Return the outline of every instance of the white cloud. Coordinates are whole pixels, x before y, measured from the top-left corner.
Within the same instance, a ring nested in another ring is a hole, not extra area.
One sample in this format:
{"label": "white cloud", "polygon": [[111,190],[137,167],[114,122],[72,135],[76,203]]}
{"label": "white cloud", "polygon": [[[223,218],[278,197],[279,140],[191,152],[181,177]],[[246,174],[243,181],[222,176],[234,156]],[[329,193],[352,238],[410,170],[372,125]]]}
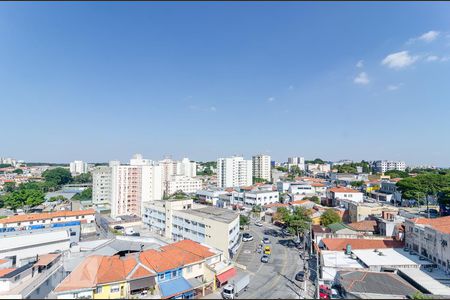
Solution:
{"label": "white cloud", "polygon": [[429,55],[428,57],[427,55],[426,61],[432,62],[430,61],[435,61],[439,60],[439,57],[434,55]]}
{"label": "white cloud", "polygon": [[214,112],[217,111],[216,107],[215,106],[211,106],[210,109],[210,110]]}
{"label": "white cloud", "polygon": [[361,68],[364,66],[364,61],[363,60],[359,60],[356,65],[356,67]]}
{"label": "white cloud", "polygon": [[270,97],[266,100],[269,102],[271,102],[275,101],[275,98],[274,97]]}
{"label": "white cloud", "polygon": [[450,60],[450,56],[443,56],[445,57],[441,57],[440,61],[445,62]]}
{"label": "white cloud", "polygon": [[382,62],[383,65],[387,65],[390,68],[396,69],[400,69],[411,65],[418,60],[418,56],[413,56],[409,55],[408,51],[400,51],[402,52],[398,52],[390,54],[383,59]]}
{"label": "white cloud", "polygon": [[430,42],[434,40],[438,37],[440,33],[437,31],[433,31],[433,30],[426,33],[425,33],[419,37],[418,38],[418,39],[426,42]]}
{"label": "white cloud", "polygon": [[359,73],[357,77],[354,78],[354,83],[359,84],[365,85],[369,83],[370,81],[367,74],[368,73],[362,72],[360,73]]}
{"label": "white cloud", "polygon": [[388,91],[394,91],[399,89],[402,85],[401,82],[400,84],[394,85],[388,85],[387,88]]}

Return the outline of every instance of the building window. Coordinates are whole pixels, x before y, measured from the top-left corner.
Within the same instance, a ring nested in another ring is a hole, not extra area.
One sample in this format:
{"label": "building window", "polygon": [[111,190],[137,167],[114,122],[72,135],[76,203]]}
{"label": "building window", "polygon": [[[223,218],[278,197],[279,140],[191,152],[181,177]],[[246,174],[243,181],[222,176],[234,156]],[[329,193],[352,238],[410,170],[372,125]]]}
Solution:
{"label": "building window", "polygon": [[14,277],[14,281],[18,281],[20,278],[21,277],[20,274]]}
{"label": "building window", "polygon": [[96,292],[97,294],[102,293],[102,287],[100,286],[96,288]]}
{"label": "building window", "polygon": [[177,271],[175,270],[176,271],[172,271],[172,278],[177,276]]}
{"label": "building window", "polygon": [[162,274],[159,274],[159,280],[164,280],[165,276],[164,277],[164,273],[160,273]]}
{"label": "building window", "polygon": [[186,269],[188,273],[191,273],[192,271],[192,266],[188,266]]}
{"label": "building window", "polygon": [[120,291],[120,289],[118,285],[114,285],[116,286],[111,286],[111,293],[116,293]]}

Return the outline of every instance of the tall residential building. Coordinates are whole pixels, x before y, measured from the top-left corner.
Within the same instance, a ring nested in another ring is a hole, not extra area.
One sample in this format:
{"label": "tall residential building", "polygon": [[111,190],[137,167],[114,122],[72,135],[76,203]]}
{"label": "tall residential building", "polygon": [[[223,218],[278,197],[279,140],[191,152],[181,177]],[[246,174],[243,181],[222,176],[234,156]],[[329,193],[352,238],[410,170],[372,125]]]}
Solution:
{"label": "tall residential building", "polygon": [[[164,160],[159,161],[159,165],[161,166],[162,178],[162,188],[163,192],[167,195],[172,195],[171,191],[178,186],[187,186],[196,182],[193,178],[196,177],[197,167],[196,162],[191,162],[188,158],[184,158],[180,161],[173,160],[167,156]],[[180,182],[180,176],[186,179],[184,184]],[[168,189],[169,185],[171,188],[170,192]]]}
{"label": "tall residential building", "polygon": [[253,169],[253,177],[258,178],[264,179],[270,182],[271,180],[271,157],[268,155],[259,154],[252,157]]}
{"label": "tall residential building", "polygon": [[162,194],[161,167],[152,163],[154,162],[142,158],[142,155],[136,154],[130,161],[130,165],[124,165],[112,164],[112,173],[111,210],[111,216],[116,217],[122,215],[136,215],[140,217],[143,203],[153,200],[162,199]]}
{"label": "tall residential building", "polygon": [[406,165],[404,161],[396,161],[378,160],[380,161],[375,161],[375,171],[383,173],[387,171],[394,170],[405,171],[406,169]]}
{"label": "tall residential building", "polygon": [[93,182],[92,189],[92,201],[94,205],[105,204],[111,204],[111,194],[112,168],[108,166],[100,166],[95,168],[92,172],[92,178]]}
{"label": "tall residential building", "polygon": [[246,160],[241,156],[233,156],[228,158],[219,158],[217,161],[217,183],[219,187],[228,187],[247,186],[252,185],[252,160]]}
{"label": "tall residential building", "polygon": [[291,169],[291,167],[295,166],[299,167],[300,170],[304,171],[305,169],[305,162],[304,157],[289,157],[288,160],[288,168]]}
{"label": "tall residential building", "polygon": [[70,171],[72,175],[77,175],[87,173],[87,169],[88,169],[87,163],[84,162],[79,160],[76,160],[70,163]]}

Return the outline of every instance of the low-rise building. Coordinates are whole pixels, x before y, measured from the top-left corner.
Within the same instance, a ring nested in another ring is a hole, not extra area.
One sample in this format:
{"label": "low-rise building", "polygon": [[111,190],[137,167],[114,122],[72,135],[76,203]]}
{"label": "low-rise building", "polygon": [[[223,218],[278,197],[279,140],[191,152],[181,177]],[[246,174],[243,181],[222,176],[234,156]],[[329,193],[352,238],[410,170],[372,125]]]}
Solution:
{"label": "low-rise building", "polygon": [[437,266],[448,274],[450,273],[450,216],[435,218],[434,219],[420,218],[409,219],[405,220],[405,243],[408,248],[424,257],[433,261]]}
{"label": "low-rise building", "polygon": [[210,205],[216,206],[220,195],[228,194],[228,192],[223,190],[198,190],[196,193],[198,200],[199,203],[208,204],[212,204]]}
{"label": "low-rise building", "polygon": [[418,290],[398,275],[394,273],[382,272],[374,272],[362,270],[352,270],[350,271],[340,271],[337,273],[336,282],[340,288],[340,291],[344,299],[404,299],[411,298]]}
{"label": "low-rise building", "polygon": [[152,231],[176,241],[183,239],[188,239],[214,247],[222,251],[227,259],[235,253],[240,242],[239,227],[239,214],[231,210],[215,207],[202,205],[194,203],[192,199],[180,200],[173,199],[162,201],[152,201],[145,205],[142,220],[145,226]]}
{"label": "low-rise building", "polygon": [[224,264],[222,253],[213,248],[188,240],[184,240],[175,243],[163,246],[158,249],[151,249],[122,256],[117,255],[113,256],[93,255],[87,257],[55,289],[55,293],[58,299],[73,299],[77,298],[110,299],[130,298],[144,290],[155,297],[164,299],[173,298],[192,299],[198,296],[204,296],[207,288],[212,290],[216,288],[217,277],[222,276],[215,271],[220,268],[222,273],[233,268],[229,264],[227,269],[220,266]]}
{"label": "low-rise building", "polygon": [[356,202],[363,202],[363,193],[359,191],[350,188],[344,187],[338,186],[340,187],[335,187],[327,189],[327,198],[331,200],[332,206],[336,206],[340,205],[339,200],[350,200]]}
{"label": "low-rise building", "polygon": [[65,211],[59,211],[47,213],[28,214],[11,216],[0,220],[0,228],[17,228],[29,226],[34,225],[40,225],[61,223],[74,221],[78,221],[82,224],[90,224],[95,222],[95,213],[96,213],[94,209],[87,209],[89,210]]}

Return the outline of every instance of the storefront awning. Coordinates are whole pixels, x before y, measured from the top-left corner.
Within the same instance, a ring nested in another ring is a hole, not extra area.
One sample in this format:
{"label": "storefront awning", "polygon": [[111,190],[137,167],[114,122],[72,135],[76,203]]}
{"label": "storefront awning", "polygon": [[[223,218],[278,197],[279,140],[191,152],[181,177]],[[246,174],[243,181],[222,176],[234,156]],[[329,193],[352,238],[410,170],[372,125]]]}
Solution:
{"label": "storefront awning", "polygon": [[228,280],[236,275],[236,269],[234,268],[232,268],[228,270],[218,275],[217,274],[217,278],[221,285],[222,284],[228,281]]}
{"label": "storefront awning", "polygon": [[174,279],[168,281],[159,283],[159,287],[162,295],[162,298],[168,298],[182,293],[188,291],[192,289],[192,287],[188,281],[185,278],[182,277]]}

